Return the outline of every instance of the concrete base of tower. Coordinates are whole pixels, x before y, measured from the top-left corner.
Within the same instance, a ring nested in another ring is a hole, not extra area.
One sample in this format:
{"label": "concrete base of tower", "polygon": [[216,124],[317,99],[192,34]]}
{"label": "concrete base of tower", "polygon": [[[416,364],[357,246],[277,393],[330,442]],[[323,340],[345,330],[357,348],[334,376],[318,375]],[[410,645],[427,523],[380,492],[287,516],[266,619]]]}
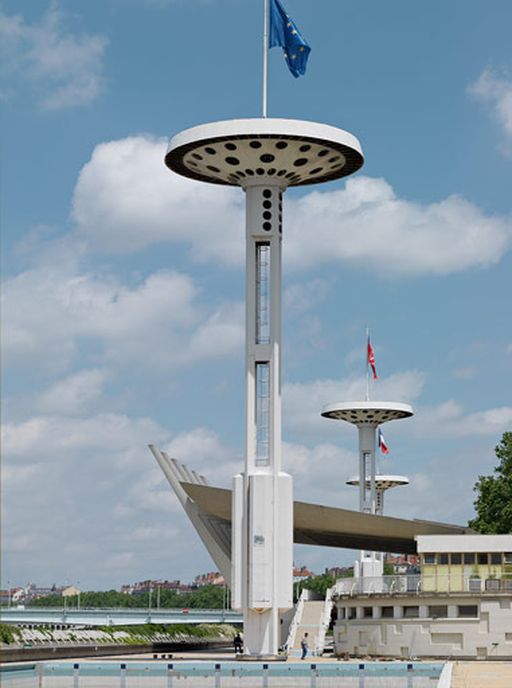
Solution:
{"label": "concrete base of tower", "polygon": [[259,474],[234,476],[233,485],[232,520],[232,607],[243,612],[244,620],[244,641],[245,653],[254,656],[277,656],[282,643],[280,618],[283,611],[292,607],[293,529],[293,504],[291,476],[281,472],[277,475]]}

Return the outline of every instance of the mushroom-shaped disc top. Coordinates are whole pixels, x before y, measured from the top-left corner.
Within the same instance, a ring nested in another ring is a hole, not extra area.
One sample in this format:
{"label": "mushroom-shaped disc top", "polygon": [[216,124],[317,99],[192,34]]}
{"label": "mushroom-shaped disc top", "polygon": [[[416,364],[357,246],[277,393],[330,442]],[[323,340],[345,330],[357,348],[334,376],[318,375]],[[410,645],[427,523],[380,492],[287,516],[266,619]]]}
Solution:
{"label": "mushroom-shaped disc top", "polygon": [[238,186],[267,183],[271,180],[283,188],[329,181],[349,175],[359,169],[364,161],[359,141],[348,132],[328,125],[304,121],[266,118],[221,121],[194,127],[180,133],[171,139],[165,159],[166,165],[176,173],[198,180],[218,184]]}

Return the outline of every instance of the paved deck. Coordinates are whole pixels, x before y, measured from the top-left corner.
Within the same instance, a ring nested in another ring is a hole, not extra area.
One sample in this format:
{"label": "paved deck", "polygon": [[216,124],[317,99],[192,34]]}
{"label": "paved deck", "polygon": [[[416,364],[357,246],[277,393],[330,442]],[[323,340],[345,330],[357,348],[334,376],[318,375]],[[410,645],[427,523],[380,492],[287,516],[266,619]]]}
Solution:
{"label": "paved deck", "polygon": [[451,688],[512,688],[512,662],[502,661],[493,662],[481,661],[474,662],[456,662],[453,667]]}

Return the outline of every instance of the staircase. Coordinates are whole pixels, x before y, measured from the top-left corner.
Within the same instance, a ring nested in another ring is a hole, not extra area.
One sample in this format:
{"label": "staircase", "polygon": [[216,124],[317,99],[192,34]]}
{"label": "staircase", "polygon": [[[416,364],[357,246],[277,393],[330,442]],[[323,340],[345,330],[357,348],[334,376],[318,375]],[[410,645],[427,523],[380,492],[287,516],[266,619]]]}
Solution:
{"label": "staircase", "polygon": [[300,644],[303,636],[307,631],[308,637],[309,654],[313,656],[320,656],[323,652],[325,640],[325,634],[329,625],[332,606],[332,589],[328,589],[325,600],[319,599],[309,599],[312,595],[311,591],[304,589],[301,594],[297,607],[296,613],[291,625],[287,643],[288,655],[292,657],[297,657],[301,655],[301,649]]}

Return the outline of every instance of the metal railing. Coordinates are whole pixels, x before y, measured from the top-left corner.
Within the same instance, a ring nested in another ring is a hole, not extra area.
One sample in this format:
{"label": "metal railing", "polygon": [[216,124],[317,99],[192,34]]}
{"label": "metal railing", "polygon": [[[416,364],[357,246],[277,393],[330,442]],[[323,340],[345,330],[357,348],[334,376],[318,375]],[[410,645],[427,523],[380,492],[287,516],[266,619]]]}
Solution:
{"label": "metal railing", "polygon": [[294,616],[289,628],[288,635],[285,645],[286,650],[289,654],[293,649],[295,644],[296,634],[302,617],[304,606],[304,602],[308,599],[309,591],[304,588],[301,592],[298,602],[297,602]]}
{"label": "metal railing", "polygon": [[486,594],[507,593],[512,595],[512,579],[506,578],[490,578],[484,579],[464,574],[443,574],[384,575],[386,576],[349,578],[338,579],[335,585],[335,594],[350,596],[364,594],[401,594],[408,593],[412,594],[427,593],[457,593]]}
{"label": "metal railing", "polygon": [[20,608],[20,606],[0,609],[0,618],[2,622],[27,624],[102,625],[114,626],[119,625],[128,625],[148,623],[171,624],[180,623],[193,624],[216,623],[242,623],[242,615],[232,610],[184,608],[180,609],[162,608],[158,609],[132,608],[55,608],[33,607]]}
{"label": "metal railing", "polygon": [[333,605],[333,597],[335,590],[334,586],[327,589],[321,618],[320,620],[318,632],[315,644],[315,656],[321,656],[324,650],[326,634],[330,624]]}

